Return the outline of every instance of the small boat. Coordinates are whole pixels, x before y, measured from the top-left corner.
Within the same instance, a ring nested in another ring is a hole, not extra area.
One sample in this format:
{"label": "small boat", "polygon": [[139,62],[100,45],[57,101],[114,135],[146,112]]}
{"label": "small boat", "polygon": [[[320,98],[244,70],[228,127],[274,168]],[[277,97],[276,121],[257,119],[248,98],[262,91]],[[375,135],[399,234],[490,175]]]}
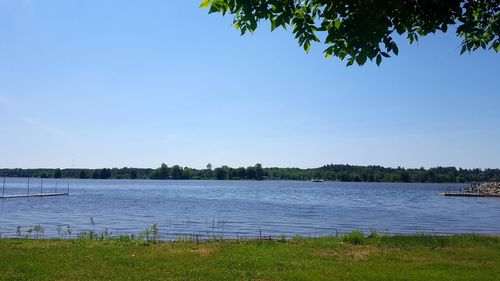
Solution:
{"label": "small boat", "polygon": [[324,182],[324,180],[317,178],[313,178],[312,177],[311,182]]}

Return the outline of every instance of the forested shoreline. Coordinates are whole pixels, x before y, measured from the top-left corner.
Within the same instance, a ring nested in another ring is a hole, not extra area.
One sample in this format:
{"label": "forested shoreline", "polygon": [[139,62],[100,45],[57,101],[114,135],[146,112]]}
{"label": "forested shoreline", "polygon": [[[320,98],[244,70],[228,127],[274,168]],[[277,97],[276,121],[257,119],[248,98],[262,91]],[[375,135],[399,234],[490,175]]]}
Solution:
{"label": "forested shoreline", "polygon": [[401,167],[395,168],[376,166],[364,166],[337,164],[331,164],[316,168],[292,168],[262,167],[261,163],[253,166],[233,168],[226,166],[214,168],[209,163],[205,169],[197,169],[175,165],[170,167],[163,163],[158,169],[145,168],[132,168],[126,167],[120,168],[84,169],[71,168],[65,169],[0,169],[0,177],[26,177],[59,178],[102,179],[158,179],[162,180],[175,179],[203,179],[226,180],[308,180],[315,178],[331,181],[354,182],[397,182],[444,183],[448,182],[459,183],[478,181],[500,181],[500,169],[466,169],[451,167],[420,168],[416,169],[412,168],[406,169]]}

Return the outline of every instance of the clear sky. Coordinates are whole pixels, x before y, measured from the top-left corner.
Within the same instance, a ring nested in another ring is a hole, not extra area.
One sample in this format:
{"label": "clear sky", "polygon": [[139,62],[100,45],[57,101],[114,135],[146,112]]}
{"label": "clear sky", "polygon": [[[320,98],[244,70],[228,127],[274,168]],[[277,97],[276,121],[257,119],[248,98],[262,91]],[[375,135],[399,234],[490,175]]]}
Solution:
{"label": "clear sky", "polygon": [[482,51],[459,56],[459,40],[452,34],[430,36],[411,46],[401,40],[399,57],[384,61],[380,67],[369,63],[362,67],[347,67],[335,58],[323,59],[321,45],[314,45],[310,54],[305,54],[288,31],[271,31],[264,25],[254,34],[241,37],[231,24],[231,16],[207,15],[196,0],[169,1],[75,0],[0,0],[0,167],[14,168],[55,167],[158,167],[162,162],[200,168],[210,162],[214,165],[247,166],[259,162],[266,166],[315,167],[330,163],[416,167],[446,166],[492,168],[500,168],[500,54]]}

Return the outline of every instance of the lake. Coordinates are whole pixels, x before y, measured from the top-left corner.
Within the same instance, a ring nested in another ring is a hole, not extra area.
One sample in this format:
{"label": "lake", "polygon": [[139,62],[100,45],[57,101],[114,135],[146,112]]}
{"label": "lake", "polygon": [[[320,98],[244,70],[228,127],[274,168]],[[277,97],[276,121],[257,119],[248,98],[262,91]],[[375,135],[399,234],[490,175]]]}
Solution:
{"label": "lake", "polygon": [[[53,192],[57,181],[59,190],[65,189],[68,181],[70,185],[70,196],[38,198],[0,199],[0,236],[16,237],[16,229],[19,225],[23,237],[31,226],[39,224],[44,227],[44,237],[64,237],[59,232],[70,226],[73,238],[79,232],[93,229],[90,218],[94,220],[96,230],[110,229],[113,236],[123,234],[136,234],[154,224],[158,224],[162,239],[175,239],[180,235],[198,235],[201,239],[215,236],[229,238],[242,237],[255,238],[260,235],[278,237],[283,233],[288,237],[299,235],[306,237],[337,234],[355,230],[387,232],[391,234],[413,234],[422,232],[428,234],[458,234],[463,233],[500,234],[500,198],[471,198],[438,196],[439,191],[467,186],[458,184],[351,183],[331,182],[316,183],[301,181],[215,181],[195,180],[183,181],[169,180],[165,181],[147,180],[108,180],[44,179],[44,192]],[[7,178],[5,195],[26,194],[27,178]],[[40,193],[40,179],[30,179],[32,193]]]}

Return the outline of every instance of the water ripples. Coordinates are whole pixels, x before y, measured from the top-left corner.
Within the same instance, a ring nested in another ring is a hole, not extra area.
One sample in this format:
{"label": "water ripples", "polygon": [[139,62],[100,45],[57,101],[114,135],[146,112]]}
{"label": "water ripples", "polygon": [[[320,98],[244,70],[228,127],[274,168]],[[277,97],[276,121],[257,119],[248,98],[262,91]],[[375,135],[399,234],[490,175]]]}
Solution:
{"label": "water ripples", "polygon": [[[462,186],[454,184],[337,183],[333,182],[316,183],[292,181],[171,181],[135,180],[70,180],[71,196],[44,198],[27,198],[0,200],[0,235],[14,237],[19,225],[23,233],[33,226],[39,224],[44,226],[44,237],[59,237],[58,231],[62,225],[71,227],[73,236],[78,232],[91,230],[90,216],[95,220],[95,230],[110,229],[114,235],[137,233],[157,223],[164,239],[174,239],[179,235],[197,235],[201,237],[221,236],[232,239],[238,236],[256,237],[261,235],[277,237],[283,233],[288,236],[300,235],[305,236],[331,235],[359,229],[366,231],[372,229],[393,234],[412,234],[419,232],[438,234],[476,233],[489,234],[500,234],[500,200],[496,198],[450,198],[438,196],[439,191]],[[25,194],[27,179],[7,179],[6,195]],[[43,190],[50,191],[49,187],[54,187],[56,180],[47,179]],[[31,185],[32,192],[39,192],[39,186]],[[60,180],[58,186],[64,186],[67,180]]]}

